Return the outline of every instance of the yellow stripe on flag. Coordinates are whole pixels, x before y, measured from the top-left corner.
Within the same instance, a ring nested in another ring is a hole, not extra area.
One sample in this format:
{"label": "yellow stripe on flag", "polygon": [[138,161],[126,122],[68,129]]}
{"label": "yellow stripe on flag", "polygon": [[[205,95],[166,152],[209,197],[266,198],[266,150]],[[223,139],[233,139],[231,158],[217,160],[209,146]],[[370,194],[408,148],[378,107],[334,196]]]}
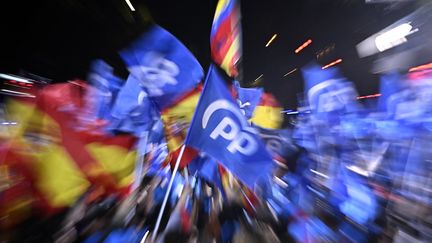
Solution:
{"label": "yellow stripe on flag", "polygon": [[34,155],[36,158],[32,167],[36,170],[37,182],[37,186],[49,202],[51,206],[60,207],[65,207],[70,205],[76,201],[87,189],[90,185],[85,176],[76,165],[74,161],[63,147],[55,144],[52,144],[47,146]]}
{"label": "yellow stripe on flag", "polygon": [[251,119],[251,122],[261,127],[269,129],[278,129],[281,127],[283,120],[282,113],[281,115],[282,108],[278,107],[264,106],[257,106],[254,111],[253,116]]}
{"label": "yellow stripe on flag", "polygon": [[101,143],[92,143],[86,146],[86,148],[95,159],[101,164],[105,171],[114,177],[116,181],[119,188],[125,187],[131,185],[134,179],[134,170],[136,155],[136,151],[130,151],[127,149],[119,146],[113,145],[108,145]]}
{"label": "yellow stripe on flag", "polygon": [[235,39],[229,49],[226,55],[223,60],[222,64],[221,65],[222,69],[226,71],[230,76],[232,75],[232,71],[231,69],[237,60],[233,60],[238,53],[238,52],[240,48],[240,36],[238,35],[236,35]]}
{"label": "yellow stripe on flag", "polygon": [[217,5],[214,17],[214,21],[216,21],[216,19],[220,17],[221,13],[226,9],[228,5],[230,0],[219,0]]}

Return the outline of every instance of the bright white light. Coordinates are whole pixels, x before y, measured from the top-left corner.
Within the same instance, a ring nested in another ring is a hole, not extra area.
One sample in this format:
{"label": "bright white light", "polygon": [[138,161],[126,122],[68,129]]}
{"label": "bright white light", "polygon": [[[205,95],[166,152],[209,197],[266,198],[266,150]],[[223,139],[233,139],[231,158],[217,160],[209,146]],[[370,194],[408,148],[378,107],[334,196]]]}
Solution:
{"label": "bright white light", "polygon": [[310,169],[311,172],[322,177],[326,179],[330,179],[329,178],[328,176],[324,174],[319,172],[312,169]]}
{"label": "bright white light", "polygon": [[407,42],[406,36],[410,34],[413,27],[410,23],[405,23],[394,28],[377,36],[375,39],[375,43],[377,48],[380,52],[382,52],[391,48]]}
{"label": "bright white light", "polygon": [[263,75],[262,73],[261,75],[257,77],[254,81],[255,82],[257,82],[261,77],[262,79]]}
{"label": "bright white light", "polygon": [[131,11],[135,11],[135,10],[131,2],[129,1],[131,0],[125,0],[125,1],[131,10]]}
{"label": "bright white light", "polygon": [[32,84],[33,82],[26,79],[10,75],[6,74],[4,74],[0,73],[0,77],[6,79],[14,80],[14,81],[26,83]]}
{"label": "bright white light", "polygon": [[3,93],[10,95],[24,97],[35,98],[35,96],[27,93],[21,92],[5,89],[1,89],[0,92]]}
{"label": "bright white light", "polygon": [[144,243],[146,240],[150,232],[151,231],[147,231],[144,235],[141,241],[140,242],[140,243]]}

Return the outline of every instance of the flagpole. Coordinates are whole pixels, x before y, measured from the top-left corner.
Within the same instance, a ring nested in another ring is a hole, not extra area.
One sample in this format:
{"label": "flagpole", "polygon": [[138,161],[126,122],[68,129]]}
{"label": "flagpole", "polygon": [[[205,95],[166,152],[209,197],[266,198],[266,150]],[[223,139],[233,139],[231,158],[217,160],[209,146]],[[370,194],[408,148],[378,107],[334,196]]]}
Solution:
{"label": "flagpole", "polygon": [[[132,191],[136,190],[141,184],[143,178],[144,162],[144,156],[146,152],[147,143],[148,139],[148,131],[144,132],[146,133],[143,133],[138,142],[137,146],[138,146],[137,150],[137,154],[135,166],[135,178],[134,182],[132,186]],[[144,144],[144,146],[140,145]]]}
{"label": "flagpole", "polygon": [[164,210],[166,206],[170,192],[171,191],[175,176],[176,172],[177,173],[180,163],[182,157],[185,149],[185,145],[183,143],[183,146],[182,146],[178,157],[173,171],[168,185],[167,191],[164,198],[158,217],[156,223],[151,240],[153,242],[156,240],[157,232],[160,226],[160,225]]}

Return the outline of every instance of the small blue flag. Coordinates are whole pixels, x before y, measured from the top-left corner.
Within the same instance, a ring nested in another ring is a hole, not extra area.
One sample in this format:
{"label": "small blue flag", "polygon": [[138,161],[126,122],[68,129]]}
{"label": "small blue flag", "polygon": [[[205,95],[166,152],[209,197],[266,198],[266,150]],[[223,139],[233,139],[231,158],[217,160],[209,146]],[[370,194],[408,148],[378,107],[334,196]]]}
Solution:
{"label": "small blue flag", "polygon": [[116,100],[112,108],[111,114],[113,122],[109,128],[134,133],[139,137],[141,137],[141,133],[145,132],[153,125],[152,104],[146,92],[140,88],[139,81],[134,76],[130,75],[124,85],[119,92]]}
{"label": "small blue flag", "polygon": [[397,93],[403,90],[403,84],[401,78],[403,77],[396,72],[391,72],[393,73],[388,73],[381,76],[380,81],[380,92],[381,96],[379,97],[378,104],[378,110],[384,112],[388,111],[389,105],[389,99],[392,95]]}
{"label": "small blue flag", "polygon": [[237,93],[237,101],[239,105],[241,110],[244,114],[247,119],[253,118],[252,117],[253,113],[256,107],[259,103],[261,99],[261,97],[263,93],[263,89],[261,88],[242,88],[238,82],[234,82],[234,85],[236,89]]}
{"label": "small blue flag", "polygon": [[341,114],[352,113],[359,111],[359,105],[357,102],[357,93],[353,84],[342,78],[337,69],[333,68],[325,69],[323,70],[318,66],[312,64],[303,68],[302,70],[305,81],[305,85],[309,106],[316,118],[322,119],[331,122],[337,122]]}
{"label": "small blue flag", "polygon": [[241,180],[246,185],[253,188],[255,183],[262,177],[270,175],[274,165],[270,154],[267,152],[263,143],[258,136],[255,129],[250,126],[236,103],[231,96],[221,76],[215,68],[211,66],[208,73],[204,87],[185,141],[185,144],[193,147],[207,154],[217,160]]}
{"label": "small blue flag", "polygon": [[212,158],[204,155],[200,155],[189,164],[188,167],[191,173],[195,174],[210,183],[212,183],[216,186],[222,191],[223,191],[222,183],[221,181],[221,177],[218,170],[218,165],[216,161]]}
{"label": "small blue flag", "polygon": [[201,66],[190,51],[178,40],[166,30],[158,26],[153,26],[149,31],[142,36],[129,47],[120,53],[127,65],[131,75],[138,79],[141,87],[145,89],[151,99],[155,101],[160,111],[173,104],[183,95],[188,91],[192,89],[200,82],[204,75],[203,70]]}
{"label": "small blue flag", "polygon": [[95,94],[91,94],[95,96],[91,98],[96,100],[95,109],[96,114],[97,118],[102,119],[109,120],[111,108],[116,98],[118,92],[123,84],[124,80],[114,75],[112,67],[105,62],[101,60],[95,60],[91,65],[89,74],[88,79],[89,82],[96,90]]}

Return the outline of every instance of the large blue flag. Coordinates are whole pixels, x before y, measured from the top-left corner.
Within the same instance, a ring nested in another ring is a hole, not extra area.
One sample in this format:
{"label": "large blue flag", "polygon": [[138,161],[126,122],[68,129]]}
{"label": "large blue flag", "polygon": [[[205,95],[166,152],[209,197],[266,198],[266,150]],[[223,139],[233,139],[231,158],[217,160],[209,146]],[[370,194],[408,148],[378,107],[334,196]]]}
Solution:
{"label": "large blue flag", "polygon": [[126,63],[131,74],[140,81],[140,85],[157,104],[161,110],[175,103],[180,97],[193,88],[200,82],[204,75],[203,70],[201,66],[190,51],[178,40],[166,30],[158,26],[153,26],[151,29],[126,49],[120,53]]}
{"label": "large blue flag", "polygon": [[253,113],[256,107],[259,103],[261,99],[261,97],[263,93],[263,89],[261,88],[242,88],[238,82],[235,82],[234,85],[236,89],[237,93],[237,101],[240,107],[240,108],[246,117],[248,119],[252,118]]}
{"label": "large blue flag", "polygon": [[219,72],[211,65],[202,93],[186,138],[185,144],[193,147],[213,157],[221,163],[244,183],[249,187],[253,187],[256,182],[263,176],[270,175],[273,167],[273,162],[263,143],[257,135],[255,129],[249,125],[238,106],[231,96]]}

